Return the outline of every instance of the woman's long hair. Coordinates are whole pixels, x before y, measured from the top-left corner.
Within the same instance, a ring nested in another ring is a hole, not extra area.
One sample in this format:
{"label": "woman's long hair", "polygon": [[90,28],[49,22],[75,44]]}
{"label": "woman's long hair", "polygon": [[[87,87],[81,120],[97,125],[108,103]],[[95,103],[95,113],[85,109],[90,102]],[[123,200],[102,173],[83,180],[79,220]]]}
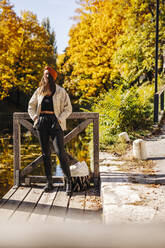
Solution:
{"label": "woman's long hair", "polygon": [[42,78],[39,84],[39,94],[46,96],[44,95],[50,95],[55,92],[56,88],[55,82],[53,78],[49,72],[48,80],[46,80],[45,81],[44,76]]}

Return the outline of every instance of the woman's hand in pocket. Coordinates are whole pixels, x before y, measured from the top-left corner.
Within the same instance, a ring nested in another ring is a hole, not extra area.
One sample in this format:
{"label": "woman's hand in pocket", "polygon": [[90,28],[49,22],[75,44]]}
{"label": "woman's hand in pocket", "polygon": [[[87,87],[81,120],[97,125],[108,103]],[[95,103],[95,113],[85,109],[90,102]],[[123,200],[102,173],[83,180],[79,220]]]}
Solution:
{"label": "woman's hand in pocket", "polygon": [[35,128],[35,127],[38,122],[38,118],[37,116],[34,120],[33,128]]}

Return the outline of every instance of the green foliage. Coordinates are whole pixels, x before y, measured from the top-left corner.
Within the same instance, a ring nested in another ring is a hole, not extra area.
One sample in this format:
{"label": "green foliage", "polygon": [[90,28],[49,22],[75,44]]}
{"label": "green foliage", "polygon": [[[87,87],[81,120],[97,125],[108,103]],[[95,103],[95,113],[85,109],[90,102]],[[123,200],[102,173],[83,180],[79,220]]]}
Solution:
{"label": "green foliage", "polygon": [[109,92],[104,95],[101,95],[96,101],[92,108],[92,111],[99,112],[100,116],[100,140],[101,144],[104,143],[104,145],[108,144],[112,144],[116,142],[117,138],[117,134],[124,131],[131,132],[137,131],[148,127],[152,124],[153,112],[153,105],[152,101],[153,97],[153,87],[150,85],[144,85],[138,88],[134,86],[128,90],[123,91],[122,87],[112,90],[110,88]]}

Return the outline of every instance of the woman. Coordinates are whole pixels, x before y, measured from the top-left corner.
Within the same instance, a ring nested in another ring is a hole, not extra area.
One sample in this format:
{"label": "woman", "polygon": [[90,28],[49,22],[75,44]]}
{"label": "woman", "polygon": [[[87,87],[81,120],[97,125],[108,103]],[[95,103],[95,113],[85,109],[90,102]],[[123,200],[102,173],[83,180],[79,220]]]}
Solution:
{"label": "woman", "polygon": [[67,157],[64,148],[64,134],[63,130],[66,130],[66,121],[67,117],[71,114],[72,110],[72,106],[68,95],[64,89],[55,83],[57,76],[57,72],[50,67],[45,67],[43,76],[39,86],[34,93],[31,98],[28,105],[28,112],[31,118],[34,122],[33,126],[36,130],[38,135],[42,151],[45,172],[47,180],[47,184],[44,188],[45,191],[49,191],[53,189],[51,169],[51,152],[49,142],[49,137],[51,137],[53,144],[54,149],[60,161],[61,167],[66,178],[66,193],[70,195],[71,189],[71,177],[70,170],[69,166],[67,162]]}

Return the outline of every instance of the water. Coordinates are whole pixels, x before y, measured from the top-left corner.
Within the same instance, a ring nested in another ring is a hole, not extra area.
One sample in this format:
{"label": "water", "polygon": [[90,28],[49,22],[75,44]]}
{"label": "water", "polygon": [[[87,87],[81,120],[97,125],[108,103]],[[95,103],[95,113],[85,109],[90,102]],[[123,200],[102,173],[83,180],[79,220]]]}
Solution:
{"label": "water", "polygon": [[[2,198],[9,190],[13,185],[13,140],[11,135],[7,134],[0,138],[0,198]],[[34,137],[28,131],[21,134],[21,169],[25,167],[35,159],[41,155],[41,149],[38,140]],[[79,161],[86,161],[87,164],[90,165],[89,150],[88,144],[89,140],[83,135],[79,135],[76,139],[72,140],[66,147],[66,151],[68,152]],[[55,154],[51,154],[52,162],[52,175],[60,176],[63,175],[62,168],[58,165],[59,163],[58,159]],[[44,168],[43,164],[39,164],[41,165],[37,166],[30,175],[44,175]]]}
{"label": "water", "polygon": [[56,175],[54,176],[63,176],[64,175],[62,170],[60,166],[58,165],[56,168],[56,170],[54,174]]}

